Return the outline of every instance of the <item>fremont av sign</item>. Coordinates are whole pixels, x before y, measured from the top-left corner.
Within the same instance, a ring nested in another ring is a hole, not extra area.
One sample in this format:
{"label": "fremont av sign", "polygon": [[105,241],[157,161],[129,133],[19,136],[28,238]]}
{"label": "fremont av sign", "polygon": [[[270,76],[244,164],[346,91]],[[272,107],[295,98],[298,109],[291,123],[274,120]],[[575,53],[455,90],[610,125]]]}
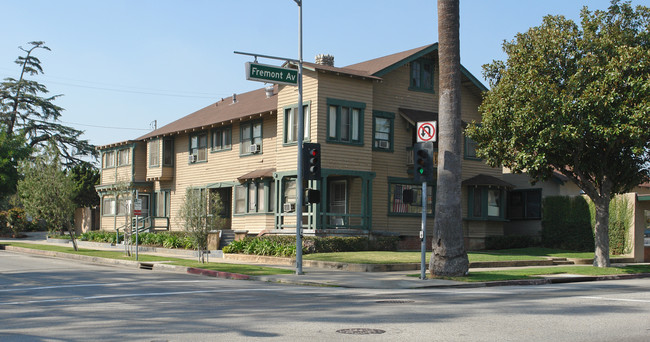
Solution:
{"label": "fremont av sign", "polygon": [[272,83],[292,85],[297,85],[298,79],[298,71],[294,69],[285,68],[269,65],[250,62],[246,62],[246,79],[248,80],[259,81],[268,83]]}

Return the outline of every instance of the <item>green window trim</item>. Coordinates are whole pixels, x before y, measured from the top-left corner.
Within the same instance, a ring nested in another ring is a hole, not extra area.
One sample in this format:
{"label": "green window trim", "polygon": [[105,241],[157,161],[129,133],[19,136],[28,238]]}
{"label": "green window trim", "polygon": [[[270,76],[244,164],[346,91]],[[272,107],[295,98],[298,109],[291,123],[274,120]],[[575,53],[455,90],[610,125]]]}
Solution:
{"label": "green window trim", "polygon": [[410,63],[409,90],[423,92],[434,93],[434,83],[435,65],[434,61],[430,59],[420,58]]}
{"label": "green window trim", "polygon": [[[297,110],[298,106],[297,103],[292,105],[283,107],[284,117],[283,144],[286,146],[297,145]],[[310,141],[311,119],[311,101],[303,102],[304,132],[303,141],[308,142]],[[292,120],[289,119],[291,116]]]}
{"label": "green window trim", "polygon": [[542,204],[542,188],[534,188],[532,189],[518,189],[509,191],[507,195],[507,218],[510,220],[541,220],[542,216],[542,212],[541,208]]}
{"label": "green window trim", "polygon": [[[263,153],[263,125],[262,120],[254,120],[246,122],[240,124],[240,156],[248,156],[255,155]],[[250,152],[250,147],[253,144],[259,144],[259,152],[253,153]],[[259,130],[259,135],[256,135],[256,130]]]}
{"label": "green window trim", "polygon": [[[115,150],[110,150],[108,151],[103,151],[102,154],[102,168],[105,169],[111,169],[116,167],[116,158],[115,160],[116,155]],[[110,163],[106,163],[109,159],[111,161],[110,165],[106,165]]]}
{"label": "green window trim", "polygon": [[[373,130],[372,134],[373,140],[373,144],[372,146],[374,151],[389,152],[394,152],[394,124],[395,114],[390,112],[386,112],[373,110]],[[377,121],[385,121],[388,125],[389,132],[378,131],[377,126]],[[387,137],[378,138],[378,134],[382,135],[387,134]],[[383,144],[388,144],[388,148],[384,148]],[[382,143],[379,141],[384,141],[387,143]]]}
{"label": "green window trim", "polygon": [[[131,165],[132,153],[132,148],[121,148],[117,150],[116,157],[116,166],[118,167]],[[126,160],[124,161],[122,157],[125,153],[126,155]]]}
{"label": "green window trim", "polygon": [[470,138],[465,135],[464,138],[464,160],[482,161],[483,160],[476,155],[476,150],[477,144]]}
{"label": "green window trim", "polygon": [[165,138],[163,139],[162,140],[162,163],[164,167],[174,166],[174,139],[172,138]]}
{"label": "green window trim", "polygon": [[[421,190],[422,184],[413,182],[413,179],[407,178],[402,178],[388,177],[388,211],[387,209],[388,216],[415,217],[422,217]],[[427,210],[431,211],[427,213],[427,217],[435,217],[435,209],[436,185],[435,183],[427,185],[427,192],[431,191],[431,193],[427,195]],[[401,202],[402,195],[395,192],[398,190],[406,188],[415,190],[416,194],[414,200],[415,201],[413,205],[402,203]]]}
{"label": "green window trim", "polygon": [[491,186],[470,186],[467,188],[468,192],[468,208],[467,219],[472,220],[495,221],[505,221],[506,198],[504,188],[502,188]]}
{"label": "green window trim", "polygon": [[275,198],[272,179],[268,178],[269,179],[256,180],[252,180],[242,184],[235,186],[234,197],[235,208],[234,216],[255,215],[265,215],[274,214],[275,204]]}
{"label": "green window trim", "polygon": [[160,159],[161,154],[160,151],[161,143],[161,139],[153,139],[148,142],[149,152],[149,156],[148,160],[149,164],[149,168],[160,167],[161,164]]}
{"label": "green window trim", "polygon": [[359,146],[364,146],[364,112],[366,103],[327,98],[327,136],[326,141],[330,143],[336,143]]}
{"label": "green window trim", "polygon": [[[171,190],[167,189],[155,191],[152,199],[152,203],[151,208],[153,209],[152,213],[153,213],[152,217],[165,217],[169,218],[171,213]],[[162,210],[161,210],[161,200],[163,201]]]}
{"label": "green window trim", "polygon": [[228,151],[232,150],[232,125],[227,125],[229,126],[224,126],[211,130],[210,139],[210,153],[217,152]]}
{"label": "green window trim", "polygon": [[190,135],[189,138],[188,148],[189,156],[196,156],[195,161],[188,160],[188,164],[192,164],[203,163],[207,162],[208,158],[208,152],[207,154],[208,146],[208,134],[206,131],[202,131]]}

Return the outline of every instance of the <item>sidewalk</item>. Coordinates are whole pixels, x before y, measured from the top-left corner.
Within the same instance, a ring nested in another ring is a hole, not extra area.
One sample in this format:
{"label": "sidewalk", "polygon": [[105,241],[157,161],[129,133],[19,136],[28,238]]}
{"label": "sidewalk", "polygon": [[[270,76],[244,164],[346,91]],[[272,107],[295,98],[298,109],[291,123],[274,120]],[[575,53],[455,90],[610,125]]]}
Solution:
{"label": "sidewalk", "polygon": [[[475,287],[517,285],[536,285],[562,282],[602,280],[611,279],[627,279],[635,277],[635,275],[596,277],[575,276],[567,275],[551,276],[539,279],[491,282],[487,283],[465,282],[437,279],[421,279],[406,275],[419,275],[421,271],[415,270],[384,272],[359,272],[311,267],[303,265],[303,275],[292,274],[260,276],[251,276],[170,265],[162,263],[141,262],[100,258],[46,251],[35,250],[6,246],[9,251],[72,259],[95,263],[127,266],[156,271],[187,273],[224,278],[262,281],[296,285],[327,286],[353,288],[393,289],[410,289],[435,287],[439,288],[450,287]],[[210,257],[210,262],[217,262],[246,264],[295,270],[295,266],[283,265],[267,262],[256,262],[224,259],[214,254]],[[155,255],[196,260],[196,256],[189,251],[174,251],[168,250],[144,251],[140,250],[138,254]],[[58,245],[64,244],[46,239],[45,234],[31,233],[27,239],[0,239],[0,245],[4,242],[19,242]],[[100,250],[123,250],[123,245],[113,246],[106,244],[78,241],[79,247]],[[489,269],[481,268],[483,272]],[[346,268],[343,264],[340,268]]]}

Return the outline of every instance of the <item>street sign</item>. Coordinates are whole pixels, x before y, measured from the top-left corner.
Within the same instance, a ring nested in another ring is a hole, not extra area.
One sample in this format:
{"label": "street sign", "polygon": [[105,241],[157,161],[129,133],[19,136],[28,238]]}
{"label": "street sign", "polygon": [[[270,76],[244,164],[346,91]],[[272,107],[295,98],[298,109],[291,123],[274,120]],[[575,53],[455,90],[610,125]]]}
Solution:
{"label": "street sign", "polygon": [[140,199],[136,199],[134,202],[134,211],[133,215],[136,216],[141,216],[142,202],[142,200]]}
{"label": "street sign", "polygon": [[285,68],[269,65],[250,62],[246,62],[246,79],[249,80],[271,83],[293,85],[297,85],[298,81],[298,70],[295,69]]}
{"label": "street sign", "polygon": [[435,142],[437,137],[437,121],[428,121],[424,122],[417,122],[417,142]]}

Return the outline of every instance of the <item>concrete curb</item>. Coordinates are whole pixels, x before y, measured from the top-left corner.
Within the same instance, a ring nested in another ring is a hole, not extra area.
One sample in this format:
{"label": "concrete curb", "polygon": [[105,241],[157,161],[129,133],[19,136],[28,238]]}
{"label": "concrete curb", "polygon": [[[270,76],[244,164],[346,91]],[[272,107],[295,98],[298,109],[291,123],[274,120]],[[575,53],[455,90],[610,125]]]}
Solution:
{"label": "concrete curb", "polygon": [[158,262],[148,262],[114,259],[88,256],[61,252],[40,250],[14,246],[0,245],[0,249],[16,252],[43,256],[77,260],[98,264],[126,266],[142,269],[148,269],[156,271],[160,271],[182,273],[195,274],[220,278],[242,280],[255,280],[252,276],[227,272],[217,271],[174,265]]}

